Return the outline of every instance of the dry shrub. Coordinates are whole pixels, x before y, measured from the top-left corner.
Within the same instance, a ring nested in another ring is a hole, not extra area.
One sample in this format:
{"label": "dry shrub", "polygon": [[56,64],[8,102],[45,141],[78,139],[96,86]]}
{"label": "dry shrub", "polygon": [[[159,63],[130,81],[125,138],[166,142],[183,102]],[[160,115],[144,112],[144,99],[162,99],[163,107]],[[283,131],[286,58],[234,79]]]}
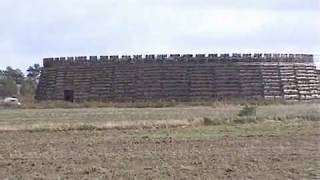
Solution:
{"label": "dry shrub", "polygon": [[244,124],[253,123],[257,123],[259,121],[256,117],[248,116],[246,117],[238,117],[234,119],[232,119],[232,123],[237,124]]}
{"label": "dry shrub", "polygon": [[205,126],[214,125],[219,125],[226,124],[228,121],[225,119],[214,119],[206,117],[204,117],[203,120]]}

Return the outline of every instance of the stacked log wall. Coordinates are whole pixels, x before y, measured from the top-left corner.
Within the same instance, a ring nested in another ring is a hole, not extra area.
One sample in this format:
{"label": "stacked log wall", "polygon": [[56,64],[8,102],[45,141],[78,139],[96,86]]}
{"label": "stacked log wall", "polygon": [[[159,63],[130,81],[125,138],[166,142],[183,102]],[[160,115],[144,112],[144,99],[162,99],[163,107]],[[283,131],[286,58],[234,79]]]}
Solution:
{"label": "stacked log wall", "polygon": [[320,94],[319,73],[313,63],[313,55],[261,54],[234,54],[231,56],[228,54],[210,54],[184,55],[174,54],[169,56],[165,55],[147,55],[143,58],[141,55],[131,56],[102,56],[99,58],[95,56],[88,57],[50,58],[44,59],[44,67],[42,71],[37,91],[36,98],[40,100],[64,100],[64,91],[69,90],[74,91],[74,100],[78,102],[85,101],[128,101],[151,100],[171,100],[184,101],[203,100],[227,98],[269,99],[273,100],[277,99],[290,100],[307,100],[318,99]]}

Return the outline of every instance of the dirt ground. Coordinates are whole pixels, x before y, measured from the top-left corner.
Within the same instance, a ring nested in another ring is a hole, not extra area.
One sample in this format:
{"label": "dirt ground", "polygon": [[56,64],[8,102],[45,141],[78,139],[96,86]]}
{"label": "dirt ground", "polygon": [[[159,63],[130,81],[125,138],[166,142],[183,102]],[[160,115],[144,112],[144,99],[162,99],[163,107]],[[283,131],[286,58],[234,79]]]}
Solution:
{"label": "dirt ground", "polygon": [[320,163],[319,143],[320,135],[318,122],[298,122],[290,125],[283,123],[276,125],[269,123],[247,125],[195,127],[191,127],[175,129],[161,129],[147,130],[143,129],[131,130],[109,130],[97,131],[93,130],[67,131],[0,131],[0,179],[313,179],[320,178]]}

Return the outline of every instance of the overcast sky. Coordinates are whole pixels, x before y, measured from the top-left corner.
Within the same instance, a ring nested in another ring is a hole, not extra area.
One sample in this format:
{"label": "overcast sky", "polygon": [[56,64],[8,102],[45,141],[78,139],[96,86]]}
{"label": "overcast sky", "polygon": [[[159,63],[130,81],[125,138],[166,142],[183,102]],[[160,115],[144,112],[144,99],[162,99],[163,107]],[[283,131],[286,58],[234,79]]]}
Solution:
{"label": "overcast sky", "polygon": [[237,52],[242,53],[249,52],[309,53],[320,54],[320,0],[173,0],[27,0],[0,0],[0,69],[11,66],[25,70],[29,65],[42,62],[42,58],[60,56],[143,54],[153,53],[158,54],[181,53],[230,53]]}

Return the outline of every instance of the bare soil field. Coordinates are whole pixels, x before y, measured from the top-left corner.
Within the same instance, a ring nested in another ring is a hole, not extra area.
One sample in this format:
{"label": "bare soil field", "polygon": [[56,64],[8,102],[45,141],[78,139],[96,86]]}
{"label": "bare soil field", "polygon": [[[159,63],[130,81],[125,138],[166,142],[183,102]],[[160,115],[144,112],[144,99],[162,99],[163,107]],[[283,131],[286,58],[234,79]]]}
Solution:
{"label": "bare soil field", "polygon": [[[186,107],[164,108],[125,108],[77,109],[23,110],[19,109],[11,110],[0,110],[0,179],[315,179],[320,178],[320,121],[319,104],[305,104],[303,105],[290,105],[262,106],[257,108],[254,121],[234,121],[241,107],[237,106],[219,107]],[[229,121],[229,123],[221,123],[205,124],[206,118],[213,122]],[[128,122],[143,123],[138,126]],[[157,126],[163,122],[165,126]],[[191,123],[200,119],[198,123]]]}

